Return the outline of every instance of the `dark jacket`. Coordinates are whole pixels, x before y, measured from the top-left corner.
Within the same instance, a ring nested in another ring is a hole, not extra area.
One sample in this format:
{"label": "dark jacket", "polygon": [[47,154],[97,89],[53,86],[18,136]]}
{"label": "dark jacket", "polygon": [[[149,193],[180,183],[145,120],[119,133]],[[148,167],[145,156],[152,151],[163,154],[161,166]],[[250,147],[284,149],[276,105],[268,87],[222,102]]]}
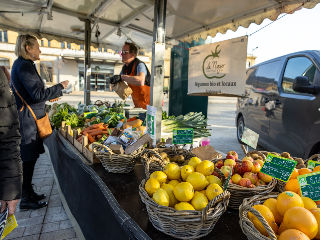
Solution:
{"label": "dark jacket", "polygon": [[4,73],[0,67],[0,137],[0,200],[10,200],[19,199],[21,194],[22,174],[21,161],[19,144],[20,146],[20,139],[18,115],[17,111],[14,97],[11,90],[9,86],[8,80]]}
{"label": "dark jacket", "polygon": [[14,93],[17,105],[19,115],[20,127],[20,131],[22,139],[21,146],[21,155],[23,161],[36,160],[35,158],[44,151],[42,141],[38,134],[34,118],[28,108],[24,106],[20,98],[15,92],[15,88],[29,105],[33,110],[38,119],[45,116],[45,102],[51,99],[61,96],[63,87],[61,83],[48,88],[47,89],[38,73],[33,61],[20,57],[14,62],[11,73],[11,87]]}

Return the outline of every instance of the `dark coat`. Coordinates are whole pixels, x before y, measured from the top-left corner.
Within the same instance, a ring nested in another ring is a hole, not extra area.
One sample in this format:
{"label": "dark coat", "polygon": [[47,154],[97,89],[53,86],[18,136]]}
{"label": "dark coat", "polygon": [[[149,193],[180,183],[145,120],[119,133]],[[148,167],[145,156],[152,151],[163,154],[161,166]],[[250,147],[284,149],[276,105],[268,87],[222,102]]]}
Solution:
{"label": "dark coat", "polygon": [[10,200],[19,199],[21,194],[22,174],[21,161],[19,144],[20,146],[20,139],[18,115],[17,111],[14,97],[11,90],[9,86],[8,80],[4,73],[0,67],[0,137],[0,200]]}
{"label": "dark coat", "polygon": [[44,152],[42,139],[38,135],[36,123],[30,111],[23,103],[15,91],[14,87],[30,106],[38,119],[45,116],[45,102],[58,97],[62,95],[63,86],[60,83],[49,88],[46,88],[37,70],[33,61],[19,57],[13,64],[11,75],[11,87],[14,93],[17,105],[19,115],[20,127],[20,131],[22,139],[21,146],[21,156],[23,161],[29,161],[36,160],[40,154]]}

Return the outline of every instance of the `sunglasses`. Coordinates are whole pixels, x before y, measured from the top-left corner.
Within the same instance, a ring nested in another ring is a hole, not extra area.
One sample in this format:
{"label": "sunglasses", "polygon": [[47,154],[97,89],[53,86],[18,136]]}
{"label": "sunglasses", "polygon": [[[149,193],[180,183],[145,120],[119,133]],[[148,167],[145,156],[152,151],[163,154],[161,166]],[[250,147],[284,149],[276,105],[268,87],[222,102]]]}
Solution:
{"label": "sunglasses", "polygon": [[121,55],[125,55],[129,53],[131,51],[126,50],[122,50],[120,53]]}

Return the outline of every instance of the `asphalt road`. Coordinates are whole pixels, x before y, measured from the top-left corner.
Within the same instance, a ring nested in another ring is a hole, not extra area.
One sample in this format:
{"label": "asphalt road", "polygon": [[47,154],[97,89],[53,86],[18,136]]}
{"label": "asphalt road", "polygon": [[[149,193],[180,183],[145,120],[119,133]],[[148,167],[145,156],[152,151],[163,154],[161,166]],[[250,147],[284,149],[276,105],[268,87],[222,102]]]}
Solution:
{"label": "asphalt road", "polygon": [[[236,151],[242,158],[244,155],[240,145],[237,140],[236,135],[235,115],[236,107],[236,98],[224,97],[209,97],[208,112],[208,123],[212,129],[212,135],[210,138],[210,144],[217,150],[221,152],[226,153],[231,150]],[[122,100],[113,92],[91,92],[91,100],[93,103],[97,100],[108,101],[112,103],[116,100]],[[72,105],[77,105],[81,101],[83,104],[83,92],[73,92],[73,93],[65,95],[58,101],[58,103],[67,102]],[[168,105],[168,101],[169,100],[165,99],[164,104],[164,109],[166,110]],[[126,103],[133,105],[131,98],[127,99]]]}

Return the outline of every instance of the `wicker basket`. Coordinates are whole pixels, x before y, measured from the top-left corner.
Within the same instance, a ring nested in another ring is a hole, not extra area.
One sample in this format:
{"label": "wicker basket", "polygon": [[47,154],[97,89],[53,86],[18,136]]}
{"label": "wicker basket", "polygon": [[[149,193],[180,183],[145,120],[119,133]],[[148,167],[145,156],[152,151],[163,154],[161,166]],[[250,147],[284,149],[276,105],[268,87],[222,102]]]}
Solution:
{"label": "wicker basket", "polygon": [[143,151],[144,147],[143,146],[129,155],[123,154],[115,154],[111,149],[104,145],[96,143],[93,143],[92,146],[95,153],[101,162],[103,166],[108,172],[117,173],[127,173],[132,171],[135,165],[136,161],[141,155]]}
{"label": "wicker basket", "polygon": [[[277,240],[277,238],[274,232],[260,213],[251,206],[258,204],[262,204],[266,199],[271,198],[277,198],[277,194],[269,194],[271,195],[260,196],[262,195],[252,196],[254,197],[244,199],[242,204],[241,204],[239,208],[239,212],[240,226],[244,234],[247,236],[248,240]],[[255,228],[253,223],[248,219],[248,212],[252,213],[258,218],[265,228],[269,235],[269,237],[267,237],[263,235]]]}
{"label": "wicker basket", "polygon": [[230,193],[226,191],[221,194],[208,203],[207,207],[200,211],[178,211],[173,208],[159,205],[151,199],[147,193],[144,188],[145,180],[143,180],[139,186],[139,193],[142,201],[146,206],[150,221],[155,228],[160,231],[175,238],[182,239],[195,239],[200,238],[209,234],[213,229],[222,214],[226,211],[230,197]]}
{"label": "wicker basket", "polygon": [[315,154],[313,155],[309,158],[307,159],[305,163],[308,163],[309,160],[320,162],[320,154]]}

